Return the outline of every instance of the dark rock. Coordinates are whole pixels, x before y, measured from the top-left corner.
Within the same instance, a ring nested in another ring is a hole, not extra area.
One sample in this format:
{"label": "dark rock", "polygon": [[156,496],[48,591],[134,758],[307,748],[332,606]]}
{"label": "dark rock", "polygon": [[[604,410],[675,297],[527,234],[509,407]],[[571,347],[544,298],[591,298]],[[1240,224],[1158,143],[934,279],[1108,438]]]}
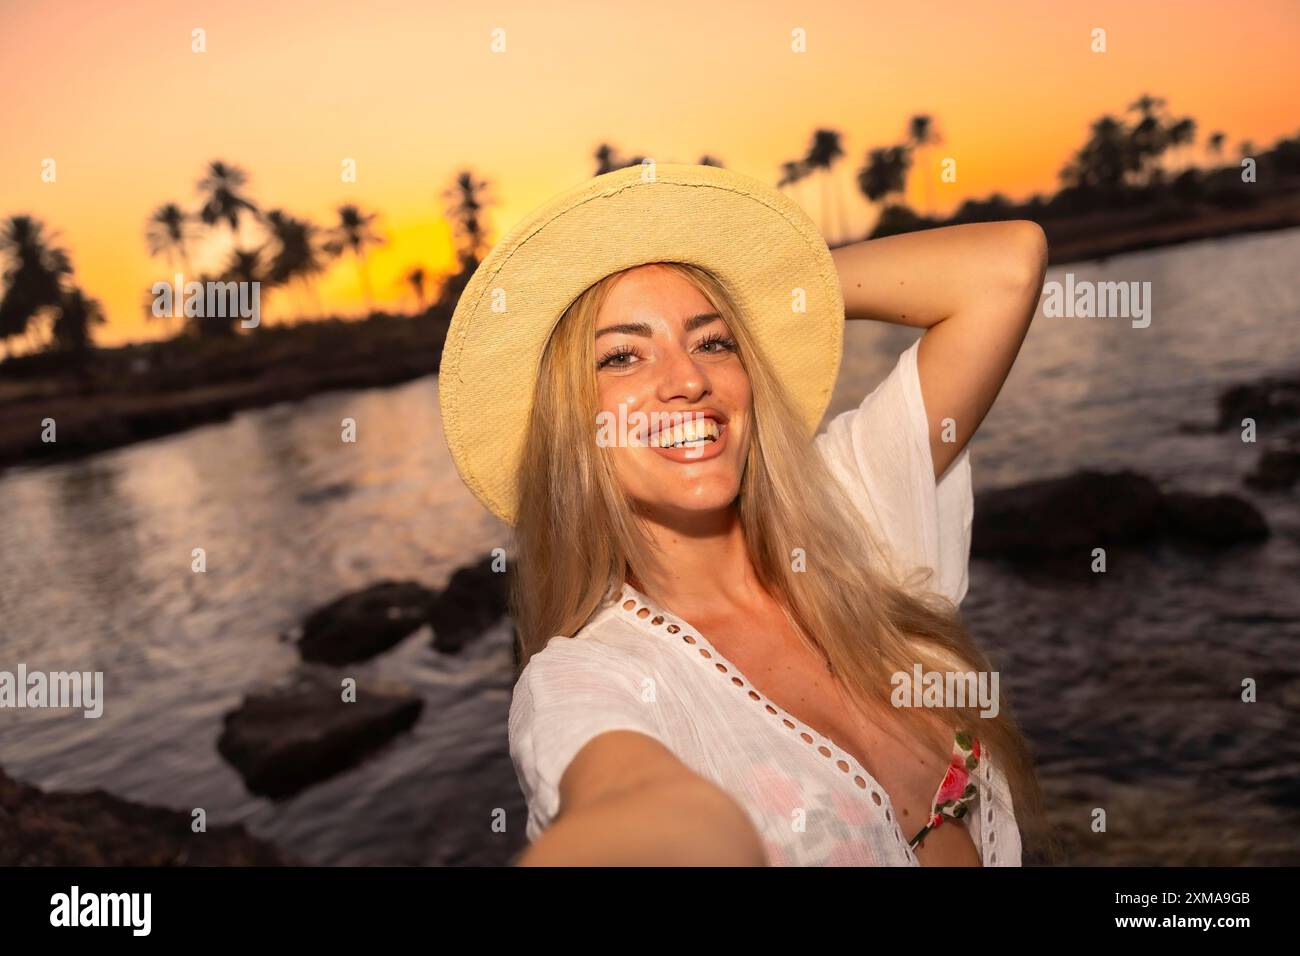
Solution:
{"label": "dark rock", "polygon": [[1245,476],[1244,483],[1250,488],[1263,491],[1284,490],[1293,486],[1300,478],[1300,429],[1296,429],[1268,443],[1263,449],[1254,471]]}
{"label": "dark rock", "polygon": [[301,673],[294,682],[284,687],[248,696],[238,709],[226,715],[217,750],[239,771],[251,793],[276,798],[286,797],[353,766],[415,723],[424,705],[420,697],[402,686],[382,682],[358,682],[355,702],[344,702],[340,680],[325,676]]}
{"label": "dark rock", "polygon": [[1283,379],[1268,377],[1259,382],[1231,386],[1221,393],[1218,402],[1219,419],[1218,426],[1221,431],[1240,427],[1243,419],[1252,417],[1258,425],[1282,422],[1300,417],[1300,379]]}
{"label": "dark rock", "polygon": [[433,646],[441,652],[458,652],[467,639],[478,636],[508,613],[509,576],[507,571],[495,572],[492,567],[494,559],[489,555],[474,565],[460,568],[453,573],[446,587],[437,597],[432,606],[430,620],[434,631]]}
{"label": "dark rock", "polygon": [[304,622],[298,647],[303,660],[338,665],[368,659],[391,648],[427,622],[435,597],[433,592],[414,582],[383,581],[361,591],[346,595],[312,612]]}
{"label": "dark rock", "polygon": [[1073,474],[981,493],[976,500],[971,556],[1040,562],[1045,569],[1060,568],[1057,558],[1089,553],[1093,548],[1148,544],[1167,539],[1219,546],[1265,539],[1269,531],[1262,515],[1247,501],[1228,495],[1205,496],[1179,492],[1164,493],[1151,479],[1131,471],[1108,473],[1084,470]]}
{"label": "dark rock", "polygon": [[1268,538],[1269,530],[1263,515],[1249,502],[1226,494],[1208,496],[1177,492],[1166,494],[1164,501],[1165,531],[1169,536],[1217,547],[1224,547],[1239,543],[1260,541]]}
{"label": "dark rock", "polygon": [[1162,495],[1152,480],[1132,471],[1107,473],[1085,470],[1078,473],[980,493],[976,502],[972,535],[972,556],[1013,558],[1085,552],[1093,548],[1149,540],[1160,528]]}
{"label": "dark rock", "polygon": [[48,792],[12,779],[0,768],[0,866],[261,866],[300,865],[299,861],[251,835],[240,825],[210,825],[205,833],[193,833],[191,813],[135,803],[98,789],[80,792]]}

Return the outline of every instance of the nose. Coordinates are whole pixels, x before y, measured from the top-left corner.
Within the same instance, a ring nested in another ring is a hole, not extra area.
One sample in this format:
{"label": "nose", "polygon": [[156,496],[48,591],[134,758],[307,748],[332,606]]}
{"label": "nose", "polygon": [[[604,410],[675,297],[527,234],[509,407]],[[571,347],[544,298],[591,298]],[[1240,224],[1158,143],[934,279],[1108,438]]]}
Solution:
{"label": "nose", "polygon": [[659,364],[660,375],[656,385],[658,400],[665,404],[675,399],[682,399],[691,403],[697,402],[710,392],[710,384],[706,369],[686,350],[680,347],[675,347],[664,354]]}

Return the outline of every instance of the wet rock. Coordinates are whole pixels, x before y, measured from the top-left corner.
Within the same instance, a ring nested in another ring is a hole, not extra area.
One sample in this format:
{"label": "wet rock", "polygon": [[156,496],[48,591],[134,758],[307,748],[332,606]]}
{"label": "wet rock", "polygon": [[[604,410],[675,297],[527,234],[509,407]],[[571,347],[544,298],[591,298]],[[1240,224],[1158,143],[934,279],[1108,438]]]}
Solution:
{"label": "wet rock", "polygon": [[1219,547],[1266,538],[1269,530],[1261,514],[1249,502],[1227,495],[1204,496],[1179,492],[1164,493],[1152,480],[1134,471],[1104,472],[1085,470],[1076,473],[982,493],[976,498],[971,556],[1026,561],[1089,553],[1094,548],[1149,544],[1166,538]]}
{"label": "wet rock", "polygon": [[1164,501],[1164,532],[1168,536],[1212,547],[1225,547],[1240,543],[1262,541],[1268,537],[1269,530],[1263,515],[1249,502],[1231,495],[1223,494],[1209,496],[1175,492],[1166,495]]}
{"label": "wet rock", "polygon": [[1272,440],[1263,447],[1255,469],[1244,478],[1244,484],[1253,489],[1263,491],[1273,491],[1289,489],[1300,479],[1300,428]]}
{"label": "wet rock", "polygon": [[387,650],[427,623],[436,595],[417,583],[408,581],[382,581],[361,591],[346,595],[312,612],[304,621],[298,647],[303,660],[338,665],[368,659]]}
{"label": "wet rock", "polygon": [[1252,418],[1259,425],[1289,421],[1300,416],[1300,378],[1286,379],[1268,377],[1256,383],[1239,384],[1228,388],[1221,392],[1218,402],[1218,429],[1223,430],[1240,428],[1243,419]]}
{"label": "wet rock", "polygon": [[120,798],[99,789],[79,792],[46,791],[12,779],[0,768],[0,866],[260,866],[299,865],[299,861],[251,835],[240,825],[212,825],[203,833],[193,833],[191,812],[149,806]]}
{"label": "wet rock", "polygon": [[385,682],[358,681],[355,702],[343,701],[341,680],[326,675],[301,674],[287,686],[249,695],[238,709],[226,715],[217,751],[239,771],[251,793],[276,798],[286,797],[357,764],[415,723],[424,705],[420,697],[404,687]]}
{"label": "wet rock", "polygon": [[509,576],[507,571],[496,572],[492,569],[493,558],[489,555],[474,565],[460,568],[452,574],[445,589],[438,595],[431,608],[430,619],[434,633],[433,646],[441,652],[458,652],[466,641],[481,634],[508,613],[508,598]]}

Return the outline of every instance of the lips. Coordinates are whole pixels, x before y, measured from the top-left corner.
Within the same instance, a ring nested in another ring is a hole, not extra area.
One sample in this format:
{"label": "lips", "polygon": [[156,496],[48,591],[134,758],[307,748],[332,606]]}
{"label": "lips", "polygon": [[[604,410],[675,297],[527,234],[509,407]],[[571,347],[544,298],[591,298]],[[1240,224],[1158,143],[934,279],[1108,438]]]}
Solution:
{"label": "lips", "polygon": [[712,423],[719,432],[724,429],[728,420],[728,416],[716,409],[711,408],[650,412],[650,426],[643,440],[652,445],[660,444],[658,437],[661,433],[677,431],[684,425],[696,425],[707,422]]}
{"label": "lips", "polygon": [[[718,436],[712,440],[706,440],[701,444],[687,444],[674,447],[664,447],[652,444],[651,449],[654,453],[670,461],[686,464],[703,462],[721,455],[727,445],[730,428],[724,423],[720,423],[710,418],[706,424],[694,427],[697,435],[701,430],[710,432],[716,430]],[[675,428],[661,429],[666,437],[677,437],[683,425]],[[652,442],[656,440],[658,433],[652,438]]]}

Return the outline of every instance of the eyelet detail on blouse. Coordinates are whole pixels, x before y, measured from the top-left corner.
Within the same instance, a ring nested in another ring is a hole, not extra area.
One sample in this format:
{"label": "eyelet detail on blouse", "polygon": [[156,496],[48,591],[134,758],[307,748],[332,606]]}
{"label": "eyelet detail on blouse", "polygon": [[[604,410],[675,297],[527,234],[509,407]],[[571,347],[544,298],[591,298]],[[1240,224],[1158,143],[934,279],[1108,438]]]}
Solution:
{"label": "eyelet detail on blouse", "polygon": [[[800,739],[816,748],[821,755],[828,758],[836,758],[836,766],[846,774],[852,771],[853,765],[842,757],[836,757],[836,753],[827,744],[819,744],[807,730],[803,730],[787,715],[752,689],[748,689],[748,697],[764,704],[765,711],[772,716],[778,716],[785,727],[796,732]],[[901,844],[905,856],[911,863],[919,865],[915,854],[896,824],[889,808],[885,807],[879,791],[872,789],[870,793],[874,805],[882,810],[883,819],[888,823],[892,824],[896,841]],[[639,620],[645,621],[656,610],[635,600],[629,600],[622,603],[624,611],[632,611]],[[861,774],[855,774],[852,779],[860,790],[869,790],[867,779]],[[682,632],[684,628],[674,623],[668,623],[664,631],[674,635]],[[649,623],[657,627],[665,622],[665,615],[656,613]],[[703,658],[713,660],[714,656],[705,646],[697,646],[698,651]],[[689,633],[682,633],[682,640],[689,645],[698,645],[697,639]],[[720,661],[713,661],[719,673],[730,673],[728,668]],[[739,676],[732,676],[731,681],[736,687],[745,688],[745,683]],[[830,744],[834,743],[822,735],[817,734]]]}

